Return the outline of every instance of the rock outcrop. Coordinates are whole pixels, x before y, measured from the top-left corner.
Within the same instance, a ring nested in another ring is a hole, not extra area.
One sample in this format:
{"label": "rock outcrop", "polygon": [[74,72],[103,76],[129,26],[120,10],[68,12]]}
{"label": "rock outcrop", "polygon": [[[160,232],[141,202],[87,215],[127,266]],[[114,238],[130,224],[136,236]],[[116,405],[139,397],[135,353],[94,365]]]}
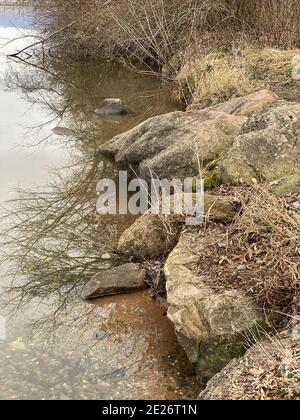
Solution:
{"label": "rock outcrop", "polygon": [[[286,178],[287,184],[287,188],[291,189],[295,184],[297,188],[299,184],[295,178],[294,174],[300,172],[300,104],[287,102],[283,101],[279,101],[276,105],[263,112],[253,115],[244,126],[240,134],[227,154],[221,162],[219,166],[220,174],[222,182],[232,185],[243,183],[250,183],[253,178],[264,181],[274,181],[282,178]],[[292,174],[292,179],[288,179]]]}
{"label": "rock outcrop", "polygon": [[82,293],[82,299],[93,299],[111,295],[132,293],[146,288],[145,279],[146,281],[146,272],[141,269],[139,265],[130,263],[108,270],[104,270],[95,275],[86,285]]}
{"label": "rock outcrop", "polygon": [[178,178],[199,175],[199,162],[209,162],[228,149],[232,144],[235,136],[246,121],[246,117],[238,117],[223,113],[210,111],[199,111],[197,112],[176,112],[152,118],[129,131],[114,138],[100,147],[98,152],[109,157],[113,157],[120,166],[127,165],[137,165],[140,171],[140,175],[148,179],[153,177],[170,178]]}
{"label": "rock outcrop", "polygon": [[213,108],[199,111],[175,112],[151,118],[129,131],[117,136],[99,147],[99,152],[106,156],[113,157],[120,167],[131,165],[136,167],[141,177],[149,181],[153,178],[167,179],[182,178],[199,175],[199,161],[204,167],[222,157],[232,146],[243,125],[252,114],[274,104],[279,99],[272,92],[264,90],[241,98],[235,99],[224,104],[219,105]]}
{"label": "rock outcrop", "polygon": [[187,135],[182,137],[172,145],[162,151],[151,158],[146,159],[141,162],[139,168],[139,173],[142,178],[149,181],[153,178],[165,179],[184,179],[188,177],[199,176],[201,170],[201,166],[205,168],[209,163],[217,159],[225,153],[232,145],[242,126],[246,121],[245,117],[240,117],[230,116],[224,113],[221,118],[202,122],[200,126],[194,131],[190,131]]}
{"label": "rock outcrop", "polygon": [[272,92],[268,90],[262,90],[243,97],[237,98],[215,106],[208,109],[210,109],[219,112],[224,112],[233,115],[250,117],[255,113],[259,112],[268,107],[276,103],[279,99],[277,95]]}
{"label": "rock outcrop", "polygon": [[166,263],[165,268],[168,302],[169,306],[168,315],[175,327],[179,342],[185,350],[191,362],[196,364],[198,377],[200,381],[204,383],[217,373],[234,358],[242,355],[245,351],[245,334],[255,333],[258,325],[265,322],[264,316],[255,307],[253,303],[240,292],[231,290],[221,290],[217,291],[209,286],[208,279],[194,273],[191,267],[199,261],[199,253],[203,253],[209,245],[209,241],[214,239],[191,233],[183,233],[177,246],[170,255]]}

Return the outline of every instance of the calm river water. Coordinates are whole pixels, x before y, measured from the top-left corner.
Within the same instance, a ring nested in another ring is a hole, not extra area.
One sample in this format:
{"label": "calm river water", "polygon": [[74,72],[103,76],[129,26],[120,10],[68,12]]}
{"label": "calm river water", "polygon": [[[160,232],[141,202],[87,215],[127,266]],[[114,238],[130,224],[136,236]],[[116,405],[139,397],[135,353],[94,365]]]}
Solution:
{"label": "calm river water", "polygon": [[[149,292],[103,299],[92,304],[80,300],[80,289],[93,273],[118,263],[118,261],[102,261],[101,257],[110,247],[122,230],[132,222],[131,218],[101,219],[95,215],[95,185],[100,176],[116,176],[116,169],[110,161],[101,160],[96,154],[97,146],[107,139],[134,126],[149,117],[176,109],[176,104],[172,103],[167,87],[154,78],[110,64],[72,65],[47,63],[48,72],[41,71],[33,60],[33,66],[14,62],[6,57],[7,53],[16,51],[29,43],[30,39],[18,39],[24,32],[24,17],[0,9],[0,151],[0,204],[2,214],[0,232],[1,237],[0,330],[0,399],[185,399],[196,398],[199,390],[192,368],[177,342],[172,326],[161,307],[149,296]],[[99,120],[94,115],[95,106],[105,97],[121,97],[131,112],[120,120]],[[68,136],[56,136],[51,130],[57,126],[68,129]]]}

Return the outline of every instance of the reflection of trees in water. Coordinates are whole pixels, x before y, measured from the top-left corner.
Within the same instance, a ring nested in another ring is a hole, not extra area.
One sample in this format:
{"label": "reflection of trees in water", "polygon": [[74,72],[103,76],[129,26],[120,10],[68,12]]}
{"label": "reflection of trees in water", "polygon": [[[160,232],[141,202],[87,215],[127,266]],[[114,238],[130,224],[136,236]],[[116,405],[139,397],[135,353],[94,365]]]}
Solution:
{"label": "reflection of trees in water", "polygon": [[[79,64],[65,62],[62,57],[52,59],[50,50],[45,51],[43,43],[38,48],[30,49],[19,55],[17,54],[12,61],[12,66],[22,64],[24,68],[20,71],[12,71],[8,77],[6,83],[13,88],[21,88],[29,102],[43,105],[51,117],[47,123],[63,124],[74,130],[78,142],[79,137],[86,144],[88,139],[92,136],[96,137],[100,142],[108,139],[135,126],[149,117],[178,109],[178,105],[171,98],[169,86],[163,84],[159,79],[151,77],[113,63],[89,63]],[[95,117],[94,110],[101,101],[108,97],[122,98],[130,113],[121,119],[105,120]]]}
{"label": "reflection of trees in water", "polygon": [[[50,181],[46,189],[32,190],[19,190],[15,199],[10,202],[0,221],[1,225],[0,239],[2,247],[0,260],[8,269],[8,276],[16,281],[11,289],[14,293],[16,303],[25,303],[33,297],[48,298],[52,294],[58,297],[60,306],[64,307],[68,299],[77,292],[77,287],[103,266],[101,255],[114,248],[118,236],[131,220],[125,219],[100,217],[96,215],[96,182],[103,177],[115,177],[115,169],[111,162],[100,157],[97,153],[97,148],[100,143],[117,134],[130,128],[146,118],[171,109],[171,104],[161,99],[166,93],[157,80],[149,79],[114,65],[68,65],[49,60],[49,55],[43,57],[42,66],[36,64],[41,58],[34,55],[28,60],[23,60],[22,65],[13,63],[6,79],[6,88],[21,90],[27,101],[34,106],[43,107],[49,118],[42,124],[28,129],[27,136],[31,145],[37,146],[44,142],[57,140],[49,131],[57,125],[71,129],[75,135],[67,137],[59,137],[59,141],[64,143],[70,154],[69,166],[52,172]],[[95,118],[94,111],[98,101],[108,96],[118,96],[124,99],[130,111],[129,116],[112,121]],[[43,71],[41,67],[47,67],[47,72]]]}
{"label": "reflection of trees in water", "polygon": [[2,230],[2,252],[4,261],[10,268],[10,275],[24,277],[20,289],[22,296],[34,294],[47,297],[51,293],[60,290],[63,285],[70,285],[74,289],[78,279],[82,282],[101,267],[101,255],[111,249],[114,245],[114,231],[113,226],[101,225],[96,215],[95,202],[95,182],[100,175],[97,160],[91,162],[85,161],[85,165],[77,167],[73,166],[68,175],[57,173],[46,191],[18,191],[17,197],[9,203],[6,212],[1,220]]}
{"label": "reflection of trees in water", "polygon": [[[101,224],[101,219],[96,214],[96,182],[104,175],[112,174],[113,168],[109,162],[101,159],[97,154],[97,141],[92,125],[85,112],[84,107],[79,107],[70,99],[71,95],[69,89],[39,73],[32,74],[27,70],[22,74],[19,70],[10,73],[8,88],[21,88],[28,101],[33,104],[46,107],[50,118],[45,124],[66,118],[76,122],[77,129],[73,137],[61,137],[60,141],[71,142],[69,166],[52,172],[49,184],[46,188],[35,190],[20,190],[16,192],[16,197],[7,204],[6,210],[2,212],[1,225],[1,261],[8,269],[7,275],[17,281],[11,289],[14,293],[15,301],[25,303],[34,296],[45,298],[54,293],[60,297],[61,304],[76,291],[77,284],[86,280],[102,266],[101,255],[114,247],[117,233],[115,225]],[[49,136],[44,137],[44,124],[30,129],[30,137],[35,145],[51,140]]]}
{"label": "reflection of trees in water", "polygon": [[[30,361],[41,358],[39,353],[45,352],[51,371],[49,375],[55,384],[55,373],[61,364],[65,373],[66,359],[72,368],[72,380],[74,381],[73,369],[77,372],[80,382],[84,377],[88,382],[90,395],[94,395],[95,387],[104,382],[112,385],[102,392],[108,399],[118,390],[123,397],[139,397],[150,388],[156,389],[159,397],[170,381],[170,366],[161,361],[162,348],[168,355],[175,347],[177,356],[176,340],[173,331],[152,301],[148,301],[140,296],[116,297],[97,306],[78,301],[79,286],[103,266],[101,254],[113,248],[121,231],[131,220],[96,216],[96,183],[103,176],[113,177],[115,173],[114,165],[97,155],[97,146],[104,140],[130,128],[146,118],[171,109],[164,99],[165,91],[157,95],[158,82],[145,83],[145,79],[140,75],[133,76],[117,67],[110,74],[101,66],[51,67],[51,72],[45,73],[25,64],[23,70],[11,71],[6,81],[9,89],[21,89],[27,100],[34,106],[42,106],[49,116],[43,125],[28,129],[29,146],[55,140],[48,130],[58,125],[73,129],[74,136],[58,138],[70,152],[70,161],[67,167],[52,172],[46,189],[18,191],[15,199],[9,203],[0,220],[0,240],[1,252],[0,263],[6,267],[8,277],[13,280],[10,294],[2,293],[1,299],[8,300],[14,309],[21,307],[29,311],[36,311],[32,324],[34,334],[42,330],[50,342],[54,339],[55,347],[45,346],[44,335],[36,334],[30,348],[16,367],[18,382],[24,366],[35,368]],[[119,96],[126,99],[132,113],[121,121],[104,121],[94,118],[94,107],[104,96]],[[72,382],[75,393],[82,389],[82,383],[77,384]],[[102,339],[96,336],[98,331],[108,334]],[[24,379],[24,388],[28,388],[28,378]],[[52,71],[63,77],[52,77]],[[168,338],[168,331],[172,331],[173,336]],[[149,385],[149,376],[154,386]]]}

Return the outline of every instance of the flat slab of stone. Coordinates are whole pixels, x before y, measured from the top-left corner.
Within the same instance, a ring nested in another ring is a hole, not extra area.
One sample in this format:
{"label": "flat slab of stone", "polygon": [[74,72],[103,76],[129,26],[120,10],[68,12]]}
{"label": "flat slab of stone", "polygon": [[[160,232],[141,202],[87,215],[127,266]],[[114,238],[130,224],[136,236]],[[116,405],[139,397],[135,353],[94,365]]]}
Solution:
{"label": "flat slab of stone", "polygon": [[82,293],[82,299],[93,299],[112,295],[132,293],[146,288],[145,280],[146,278],[146,272],[137,264],[128,263],[112,269],[102,271],[95,275],[86,285]]}
{"label": "flat slab of stone", "polygon": [[52,130],[53,134],[60,136],[72,136],[76,133],[73,130],[65,127],[56,126],[58,127],[53,128]]}
{"label": "flat slab of stone", "polygon": [[255,113],[261,111],[267,107],[272,105],[276,103],[279,99],[277,95],[270,91],[266,89],[248,95],[243,97],[237,98],[215,106],[207,109],[220,112],[224,112],[233,115],[250,117]]}

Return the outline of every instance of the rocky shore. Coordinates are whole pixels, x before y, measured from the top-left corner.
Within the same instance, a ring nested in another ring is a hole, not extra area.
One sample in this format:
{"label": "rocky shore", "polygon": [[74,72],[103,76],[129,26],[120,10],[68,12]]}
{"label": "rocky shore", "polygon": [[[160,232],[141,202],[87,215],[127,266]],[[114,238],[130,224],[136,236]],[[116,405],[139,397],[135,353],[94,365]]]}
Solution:
{"label": "rocky shore", "polygon": [[[255,283],[262,285],[264,278],[256,278],[255,266],[264,258],[260,247],[263,240],[270,239],[275,231],[274,224],[267,225],[259,219],[259,214],[253,216],[253,226],[259,226],[258,232],[250,229],[246,236],[240,236],[239,250],[231,251],[234,247],[230,235],[237,235],[240,221],[248,204],[239,193],[245,188],[254,188],[254,195],[261,185],[275,198],[298,193],[300,181],[300,104],[281,100],[269,90],[263,90],[242,98],[235,99],[212,108],[198,111],[176,112],[152,118],[123,134],[100,146],[99,153],[114,159],[120,168],[131,167],[143,178],[150,182],[153,173],[160,179],[199,177],[199,161],[206,188],[205,205],[205,225],[197,228],[186,228],[178,216],[158,216],[147,213],[141,216],[121,237],[116,251],[131,261],[139,262],[141,267],[133,264],[109,271],[92,280],[83,293],[85,298],[121,292],[131,292],[141,287],[147,275],[142,268],[144,262],[162,258],[168,308],[168,316],[173,323],[179,341],[196,369],[199,382],[209,385],[199,398],[208,399],[235,397],[234,386],[241,390],[247,376],[256,381],[257,388],[248,395],[252,398],[272,397],[276,392],[277,383],[282,385],[282,377],[295,383],[296,373],[278,373],[283,365],[299,363],[299,357],[290,351],[291,358],[288,363],[282,356],[274,368],[266,373],[265,363],[275,358],[279,348],[295,349],[300,342],[300,337],[295,332],[297,321],[292,328],[288,320],[285,325],[294,333],[284,338],[274,332],[274,326],[280,331],[278,316],[261,296],[256,299]],[[286,293],[285,300],[291,316],[297,314],[297,292],[288,302],[292,289],[298,286],[287,271],[281,291]],[[259,380],[267,374],[269,383],[275,383],[271,391],[259,385]],[[289,391],[293,398],[300,397],[300,388],[293,385]],[[244,278],[251,279],[248,284],[254,285],[251,291],[241,285]],[[235,279],[229,287],[226,281],[222,285],[222,276]],[[297,265],[299,254],[293,247],[294,255],[290,256]],[[245,393],[237,396],[242,399],[247,396],[249,380],[245,384]],[[299,208],[293,208],[292,217],[297,220]],[[205,260],[211,265],[211,270],[205,270]],[[293,241],[287,236],[286,247]],[[247,249],[246,253],[241,256],[240,249]],[[228,227],[236,226],[229,234]],[[281,378],[276,382],[276,375]]]}

